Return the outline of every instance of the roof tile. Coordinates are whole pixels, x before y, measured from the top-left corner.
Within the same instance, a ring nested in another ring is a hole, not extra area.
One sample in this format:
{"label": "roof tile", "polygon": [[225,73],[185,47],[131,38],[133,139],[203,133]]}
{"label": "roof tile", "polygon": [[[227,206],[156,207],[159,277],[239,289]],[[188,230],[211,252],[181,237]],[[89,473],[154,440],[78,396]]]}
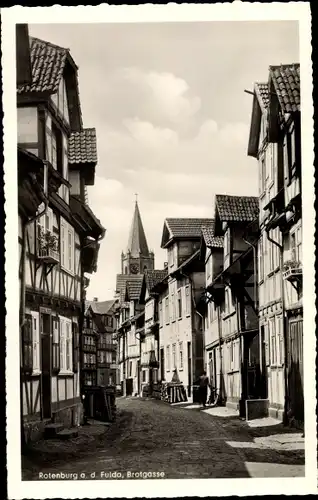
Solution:
{"label": "roof tile", "polygon": [[204,239],[204,241],[207,247],[212,248],[223,248],[223,236],[215,236],[215,227],[214,220],[211,224],[204,226],[202,226],[202,235]]}
{"label": "roof tile", "polygon": [[241,222],[251,222],[258,217],[259,209],[259,201],[258,197],[250,196],[240,196],[220,195],[216,195],[215,199],[216,203],[216,206],[220,220],[226,222],[224,221]]}
{"label": "roof tile", "polygon": [[147,287],[150,292],[159,282],[160,282],[168,276],[167,270],[151,270],[145,272],[145,278]]}
{"label": "roof tile", "polygon": [[267,109],[269,104],[269,88],[268,83],[263,83],[257,82],[254,87],[257,95],[258,95],[260,101],[264,109]]}
{"label": "roof tile", "polygon": [[184,237],[195,238],[200,238],[201,234],[201,230],[202,226],[213,222],[213,219],[205,218],[167,218],[166,223],[170,231],[171,237],[176,238]]}
{"label": "roof tile", "polygon": [[69,53],[69,50],[36,38],[30,37],[30,51],[32,71],[32,81],[31,85],[22,85],[18,87],[18,94],[29,92],[46,92],[54,93],[58,91],[59,83],[64,70],[66,59]]}
{"label": "roof tile", "polygon": [[79,132],[72,132],[69,139],[68,150],[68,159],[70,164],[89,163],[97,163],[97,153],[96,132],[96,128],[86,128]]}
{"label": "roof tile", "polygon": [[278,66],[270,66],[270,75],[281,106],[284,113],[288,113],[300,111],[301,107],[300,96],[300,66],[298,62],[293,64],[286,64]]}
{"label": "roof tile", "polygon": [[131,282],[136,280],[143,279],[143,275],[141,274],[136,275],[128,274],[118,274],[116,280],[116,290],[119,294],[119,299],[122,306],[125,300],[126,289],[126,285],[128,281],[132,281]]}

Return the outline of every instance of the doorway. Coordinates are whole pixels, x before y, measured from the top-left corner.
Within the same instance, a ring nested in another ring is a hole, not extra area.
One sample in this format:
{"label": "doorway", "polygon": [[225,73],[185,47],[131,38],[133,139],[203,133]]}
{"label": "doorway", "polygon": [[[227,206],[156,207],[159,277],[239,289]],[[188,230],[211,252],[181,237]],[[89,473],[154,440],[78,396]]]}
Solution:
{"label": "doorway", "polygon": [[40,313],[41,341],[41,373],[41,382],[42,408],[42,412],[43,418],[51,418],[52,414],[51,401],[51,382],[52,378],[51,367],[51,318],[50,314],[44,313]]}

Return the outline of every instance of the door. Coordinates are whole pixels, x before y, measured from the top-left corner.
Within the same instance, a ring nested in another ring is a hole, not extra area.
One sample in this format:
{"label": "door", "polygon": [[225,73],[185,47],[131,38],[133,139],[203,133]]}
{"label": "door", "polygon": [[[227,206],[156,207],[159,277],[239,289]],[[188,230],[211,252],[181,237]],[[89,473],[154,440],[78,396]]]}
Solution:
{"label": "door", "polygon": [[267,399],[268,397],[267,369],[266,362],[266,348],[265,329],[263,324],[260,329],[260,333],[261,339],[260,337],[261,357],[261,365],[260,369],[261,373],[260,378],[261,376],[261,396],[263,399]]}
{"label": "door", "polygon": [[42,414],[43,418],[51,418],[52,414],[51,407],[51,381],[52,377],[51,372],[51,318],[50,314],[40,313],[41,337],[41,362],[42,376],[41,374],[42,384],[41,390],[42,396]]}
{"label": "door", "polygon": [[295,418],[296,421],[300,422],[304,422],[304,406],[303,383],[303,319],[289,319],[288,338],[288,396],[290,416]]}

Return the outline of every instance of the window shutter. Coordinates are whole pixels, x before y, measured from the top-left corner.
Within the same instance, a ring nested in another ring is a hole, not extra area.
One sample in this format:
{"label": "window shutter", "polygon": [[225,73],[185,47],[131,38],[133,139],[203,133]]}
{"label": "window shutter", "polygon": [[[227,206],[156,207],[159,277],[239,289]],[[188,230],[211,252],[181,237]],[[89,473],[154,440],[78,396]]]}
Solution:
{"label": "window shutter", "polygon": [[59,371],[60,367],[60,337],[59,330],[60,326],[59,317],[57,316],[52,316],[51,320],[52,322],[52,348],[53,352],[52,361],[52,370],[55,371]]}
{"label": "window shutter", "polygon": [[79,354],[79,336],[78,327],[77,323],[73,322],[72,325],[73,348],[73,372],[76,373],[78,372]]}
{"label": "window shutter", "polygon": [[23,356],[22,363],[24,372],[31,373],[33,369],[32,343],[32,315],[26,313],[25,318],[25,322],[22,329],[22,342],[23,346],[22,353],[22,358]]}

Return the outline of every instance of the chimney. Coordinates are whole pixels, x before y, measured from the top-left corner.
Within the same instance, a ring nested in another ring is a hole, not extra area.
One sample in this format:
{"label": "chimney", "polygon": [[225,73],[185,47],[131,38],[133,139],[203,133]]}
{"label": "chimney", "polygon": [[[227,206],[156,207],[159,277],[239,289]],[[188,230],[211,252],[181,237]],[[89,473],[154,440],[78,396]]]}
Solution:
{"label": "chimney", "polygon": [[94,302],[98,302],[98,298],[96,297],[94,297],[93,300]]}

